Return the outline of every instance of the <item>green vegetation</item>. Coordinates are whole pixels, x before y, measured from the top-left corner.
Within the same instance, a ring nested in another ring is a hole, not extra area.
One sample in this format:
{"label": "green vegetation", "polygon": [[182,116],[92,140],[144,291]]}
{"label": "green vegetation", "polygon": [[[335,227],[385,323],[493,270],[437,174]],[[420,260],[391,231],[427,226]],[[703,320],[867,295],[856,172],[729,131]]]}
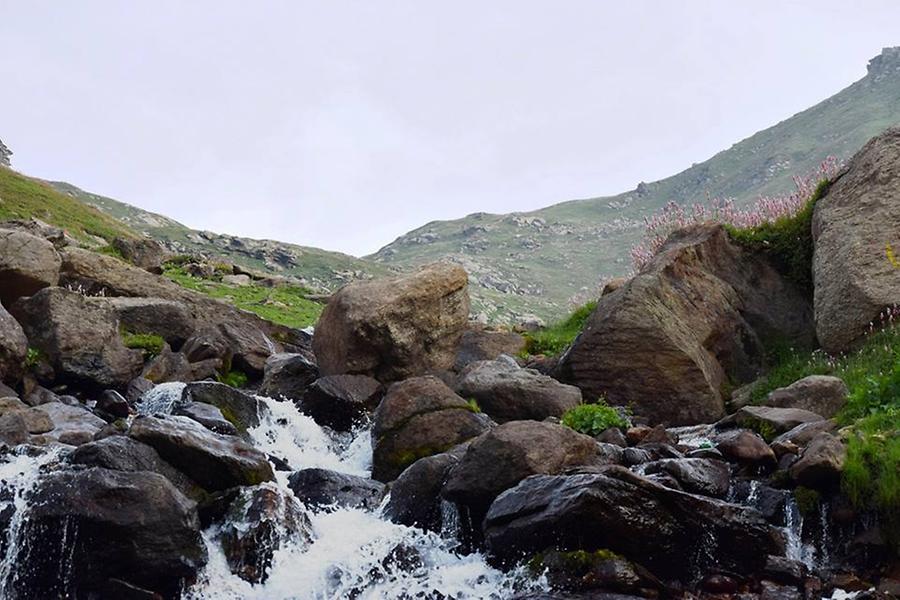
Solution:
{"label": "green vegetation", "polygon": [[818,508],[821,500],[821,496],[819,492],[815,490],[801,486],[794,489],[794,496],[798,509],[802,515],[806,516],[817,513]]}
{"label": "green vegetation", "polygon": [[99,248],[95,249],[96,252],[119,259],[127,262],[121,251],[110,243]]}
{"label": "green vegetation", "polygon": [[144,351],[147,356],[156,356],[161,353],[165,345],[165,340],[160,336],[155,334],[137,333],[122,331],[121,335],[124,345],[131,349],[138,349]]}
{"label": "green vegetation", "polygon": [[552,355],[558,354],[570,345],[581,331],[597,305],[597,301],[591,301],[577,309],[563,321],[544,329],[525,335],[526,343],[524,354],[529,355],[537,355],[541,354]]}
{"label": "green vegetation", "polygon": [[627,421],[622,416],[617,409],[606,404],[601,398],[596,404],[583,404],[570,409],[564,413],[561,420],[562,424],[586,435],[595,436],[612,427],[623,428],[627,427]]}
{"label": "green vegetation", "polygon": [[38,349],[33,347],[29,347],[26,353],[26,357],[24,362],[24,366],[26,369],[30,369],[37,365],[41,360],[45,359],[45,355],[42,351]]}
{"label": "green vegetation", "polygon": [[478,414],[480,414],[482,411],[476,400],[473,398],[467,399],[467,404],[471,412]]}
{"label": "green vegetation", "polygon": [[[243,388],[248,382],[248,376],[244,373],[238,370],[230,370],[217,376],[217,380],[222,383],[234,388]],[[226,419],[230,420],[226,415]]]}
{"label": "green vegetation", "polygon": [[560,568],[574,576],[583,576],[598,564],[607,561],[624,559],[621,555],[607,549],[600,549],[595,551],[576,550],[572,551],[553,551],[537,554],[528,561],[527,566],[532,573],[542,573],[551,564],[556,568]]}
{"label": "green vegetation", "polygon": [[48,183],[27,177],[5,167],[0,167],[0,220],[36,218],[67,231],[70,235],[84,242],[92,242],[97,237],[110,241],[116,237],[134,237],[134,233],[123,224],[93,207],[86,205],[78,200],[58,191]]}
{"label": "green vegetation", "polygon": [[226,300],[237,307],[254,313],[265,319],[290,327],[300,328],[312,325],[316,322],[323,309],[322,305],[306,298],[308,290],[295,286],[285,286],[270,288],[253,283],[243,286],[225,284],[221,280],[221,268],[210,280],[191,276],[177,263],[170,262],[166,264],[164,272],[165,276],[184,287],[218,299]]}

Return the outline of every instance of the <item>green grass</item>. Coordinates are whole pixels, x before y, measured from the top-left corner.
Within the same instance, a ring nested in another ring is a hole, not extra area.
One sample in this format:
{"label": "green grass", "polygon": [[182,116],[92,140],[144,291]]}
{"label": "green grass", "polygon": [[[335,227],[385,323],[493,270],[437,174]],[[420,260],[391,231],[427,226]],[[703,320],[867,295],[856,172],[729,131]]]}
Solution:
{"label": "green grass", "polygon": [[37,365],[40,361],[46,358],[45,354],[39,349],[30,346],[27,350],[26,357],[24,362],[24,366],[26,369],[30,369]]}
{"label": "green grass", "polygon": [[247,385],[248,380],[248,376],[243,372],[236,370],[231,370],[221,375],[217,376],[217,380],[222,383],[234,388],[241,388]]}
{"label": "green grass", "polygon": [[27,177],[7,168],[0,167],[0,220],[36,218],[67,231],[70,235],[81,241],[89,242],[96,236],[108,241],[118,237],[131,237],[135,235],[128,227],[100,211],[58,191],[45,182]]}
{"label": "green grass", "polygon": [[597,301],[591,301],[577,309],[563,321],[539,331],[525,334],[526,345],[523,352],[527,355],[557,355],[570,345],[582,330],[591,314],[597,306]]}
{"label": "green grass", "polygon": [[126,331],[122,331],[121,336],[126,347],[132,349],[138,349],[143,351],[149,356],[156,356],[161,353],[165,345],[165,340],[160,336],[155,334],[139,333],[134,333]]}
{"label": "green grass", "polygon": [[315,324],[323,309],[322,305],[306,298],[308,291],[302,287],[292,286],[284,286],[272,288],[254,284],[243,286],[232,286],[221,282],[219,274],[211,279],[203,279],[188,275],[179,264],[167,263],[164,273],[166,277],[186,288],[202,293],[211,297],[227,301],[239,308],[250,311],[267,320],[290,327],[301,328]]}
{"label": "green grass", "polygon": [[619,413],[616,408],[607,405],[601,398],[596,404],[585,404],[574,407],[565,412],[560,420],[562,424],[586,435],[595,436],[612,427],[623,428],[627,427],[627,422]]}

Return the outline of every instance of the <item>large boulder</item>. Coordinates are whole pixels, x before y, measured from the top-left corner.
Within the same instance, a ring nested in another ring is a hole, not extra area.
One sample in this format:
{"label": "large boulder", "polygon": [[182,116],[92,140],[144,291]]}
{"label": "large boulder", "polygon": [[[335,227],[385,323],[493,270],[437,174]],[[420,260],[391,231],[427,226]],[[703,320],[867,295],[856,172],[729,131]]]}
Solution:
{"label": "large boulder", "polygon": [[391,486],[390,498],[384,510],[385,516],[394,522],[436,532],[440,532],[445,524],[445,517],[442,505],[444,501],[441,496],[441,491],[451,468],[458,463],[462,451],[452,451],[420,459],[404,471]]}
{"label": "large boulder", "polygon": [[455,359],[454,369],[459,372],[468,365],[474,362],[488,360],[494,360],[503,355],[515,356],[525,348],[525,338],[516,332],[469,327],[462,335]]}
{"label": "large boulder", "polygon": [[32,295],[43,288],[57,285],[59,279],[61,260],[52,243],[44,239],[23,231],[4,229],[0,229],[0,302],[9,307],[18,298]]}
{"label": "large boulder", "polygon": [[310,416],[319,424],[338,431],[348,431],[369,419],[370,414],[376,409],[383,395],[383,386],[376,380],[368,376],[347,374],[321,377],[311,384],[302,397],[300,404],[301,410]]}
{"label": "large boulder", "polygon": [[195,503],[184,496],[163,476],[150,472],[127,472],[96,468],[80,471],[59,471],[43,477],[29,501],[29,512],[19,539],[23,540],[15,566],[12,597],[26,599],[107,597],[100,592],[110,579],[119,579],[169,598],[178,598],[183,586],[195,576],[207,559]]}
{"label": "large boulder", "polygon": [[373,455],[373,479],[385,482],[392,481],[407,467],[418,459],[443,452],[481,434],[490,428],[491,422],[485,415],[477,413],[466,401],[457,395],[439,379],[433,376],[423,376],[409,379],[392,385],[375,412],[372,433]]}
{"label": "large boulder", "polygon": [[789,473],[794,482],[798,485],[810,488],[823,490],[833,488],[839,484],[846,457],[846,448],[838,437],[828,432],[822,432],[812,439],[802,453],[799,459],[790,466]]}
{"label": "large boulder", "polygon": [[274,479],[274,474],[265,454],[234,436],[216,434],[194,421],[185,417],[172,416],[163,418],[144,416],[135,418],[128,432],[131,437],[154,448],[164,460],[187,475],[206,490],[217,491],[236,486],[254,485]]}
{"label": "large boulder", "polygon": [[636,412],[659,424],[686,425],[713,421],[724,415],[723,392],[730,382],[747,382],[756,378],[764,366],[767,342],[787,341],[798,347],[813,344],[811,306],[802,292],[771,265],[768,260],[733,243],[722,225],[697,225],[673,233],[655,257],[636,276],[618,290],[601,298],[581,334],[562,358],[558,367],[560,378],[581,388],[586,398],[604,396],[613,405],[631,405]]}
{"label": "large boulder", "polygon": [[162,273],[162,264],[168,258],[169,254],[157,241],[147,238],[127,238],[119,237],[112,241],[111,246],[117,250],[125,260],[136,266],[156,274]]}
{"label": "large boulder", "polygon": [[176,301],[157,298],[143,298],[117,297],[108,300],[115,311],[123,328],[132,333],[142,333],[159,335],[174,348],[179,348],[192,334],[196,326],[196,320],[184,303]]}
{"label": "large boulder", "polygon": [[368,282],[356,282],[346,285],[332,296],[317,324],[313,344],[319,367],[324,375],[347,373],[367,374],[383,381],[395,381],[437,370],[450,368],[454,363],[456,349],[468,323],[469,303],[466,273],[461,267],[435,263],[414,274]]}
{"label": "large boulder", "polygon": [[720,498],[724,498],[728,493],[730,486],[730,470],[728,464],[720,460],[701,458],[678,458],[658,460],[644,465],[643,472],[647,474],[663,473],[674,478],[683,490],[690,493]]}
{"label": "large boulder", "polygon": [[765,402],[768,406],[784,408],[800,408],[818,414],[826,418],[832,418],[843,408],[846,403],[849,393],[848,387],[843,380],[837,377],[822,375],[810,375],[799,380],[788,386],[770,392]]}
{"label": "large boulder", "polygon": [[511,560],[552,547],[589,550],[609,549],[639,562],[661,577],[689,582],[710,570],[719,569],[750,575],[763,569],[768,555],[782,553],[778,538],[755,510],[663,487],[620,467],[610,467],[602,473],[531,477],[499,496],[490,508],[484,523],[486,545],[493,556],[503,560]]}
{"label": "large boulder", "polygon": [[498,495],[505,490],[514,486],[526,477],[537,474],[557,474],[571,467],[601,463],[599,444],[592,438],[557,424],[532,421],[514,421],[500,425],[471,442],[459,462],[450,471],[442,493],[444,498],[483,514]]}
{"label": "large boulder", "polygon": [[99,388],[125,388],[129,382],[140,373],[143,362],[143,352],[126,348],[120,333],[116,313],[103,298],[92,298],[61,288],[44,288],[32,296],[19,301],[10,309],[23,327],[30,343],[45,355],[58,376],[83,384]]}
{"label": "large boulder", "polygon": [[543,420],[549,417],[560,417],[568,410],[580,404],[582,400],[581,392],[577,387],[560,383],[554,379],[530,369],[523,369],[509,362],[491,360],[472,363],[461,372],[457,392],[465,398],[475,399],[480,408],[499,423],[516,420]]}
{"label": "large boulder", "polygon": [[384,484],[364,477],[318,468],[308,468],[293,473],[288,477],[289,487],[304,505],[319,508],[333,506],[371,510],[377,509],[386,491]]}
{"label": "large boulder", "polygon": [[892,264],[891,255],[900,257],[900,128],[895,127],[886,131],[870,141],[851,159],[845,171],[833,182],[825,195],[816,202],[812,223],[814,243],[813,273],[816,332],[823,349],[831,353],[847,350],[867,332],[870,323],[878,321],[883,310],[900,304],[900,268]]}
{"label": "large boulder", "polygon": [[319,374],[318,368],[312,357],[302,353],[279,353],[271,356],[267,359],[264,368],[264,378],[259,390],[260,394],[273,398],[284,398],[295,401],[299,400],[307,389],[317,378]]}
{"label": "large boulder", "polygon": [[0,382],[15,383],[20,379],[24,370],[28,347],[28,341],[19,323],[8,313],[1,303],[0,305]]}
{"label": "large boulder", "polygon": [[248,429],[259,426],[261,417],[266,409],[265,404],[255,397],[218,382],[203,381],[188,384],[184,388],[181,398],[181,405],[186,406],[192,403],[201,403],[214,406],[219,409],[224,417],[235,426],[239,433],[246,434]]}
{"label": "large boulder", "polygon": [[738,464],[756,469],[764,469],[774,467],[777,462],[776,455],[764,439],[758,433],[745,429],[737,429],[723,432],[715,436],[714,440],[716,449],[727,459]]}

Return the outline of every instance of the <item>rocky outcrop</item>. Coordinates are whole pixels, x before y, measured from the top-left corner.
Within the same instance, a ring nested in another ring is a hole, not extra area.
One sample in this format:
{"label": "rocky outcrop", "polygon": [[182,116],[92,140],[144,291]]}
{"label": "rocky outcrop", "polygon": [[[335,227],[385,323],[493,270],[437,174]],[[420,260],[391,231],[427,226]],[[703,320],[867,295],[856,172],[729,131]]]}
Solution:
{"label": "rocky outcrop", "polygon": [[105,597],[101,591],[110,579],[118,579],[170,598],[177,597],[185,583],[194,577],[207,560],[195,503],[184,496],[163,476],[149,472],[127,472],[96,468],[80,471],[63,471],[50,474],[41,480],[30,501],[23,547],[19,549],[18,571],[14,580],[15,598],[34,599],[69,597]]}
{"label": "rocky outcrop", "polygon": [[297,498],[306,505],[319,508],[333,506],[371,510],[377,509],[386,491],[384,484],[363,477],[317,468],[309,468],[292,473],[289,477],[289,486]]}
{"label": "rocky outcrop", "polygon": [[0,382],[15,383],[19,380],[24,370],[28,347],[28,341],[20,325],[6,310],[0,303]]}
{"label": "rocky outcrop", "polygon": [[319,424],[337,431],[349,431],[354,427],[365,423],[378,405],[383,395],[383,387],[376,379],[363,375],[336,375],[321,377],[311,384],[302,397],[300,404],[301,410],[310,416]]}
{"label": "rocky outcrop", "polygon": [[832,418],[841,410],[846,403],[849,393],[847,386],[839,377],[820,375],[812,375],[801,379],[788,386],[774,390],[768,396],[765,403],[769,406],[784,408],[798,408],[818,414],[826,418]]}
{"label": "rocky outcrop", "polygon": [[323,375],[350,373],[370,375],[383,382],[399,380],[452,366],[460,339],[467,325],[469,314],[469,300],[466,272],[457,266],[437,264],[425,268],[416,273],[395,278],[347,284],[332,296],[317,325],[312,345]]}
{"label": "rocky outcrop", "polygon": [[474,399],[482,410],[499,423],[516,420],[543,420],[549,417],[560,417],[568,410],[580,404],[582,400],[581,392],[577,387],[560,383],[556,380],[530,369],[523,369],[509,362],[491,360],[472,363],[462,371],[459,378],[458,393],[465,398]]}
{"label": "rocky outcrop", "polygon": [[766,440],[771,441],[778,435],[787,432],[801,424],[817,422],[825,419],[821,415],[799,408],[783,408],[764,406],[745,406],[722,422],[721,425],[727,425],[733,423],[740,427],[751,429],[761,434]]}
{"label": "rocky outcrop", "polygon": [[0,229],[0,302],[9,308],[18,298],[32,295],[43,288],[57,285],[59,279],[61,260],[52,243],[44,239],[19,230]]}
{"label": "rocky outcrop", "polygon": [[699,225],[673,233],[658,254],[636,276],[618,290],[603,297],[580,335],[558,365],[561,379],[579,386],[586,397],[604,396],[612,404],[630,406],[653,422],[680,425],[714,421],[724,414],[723,391],[726,381],[745,382],[755,378],[765,363],[766,342],[771,339],[789,340],[797,346],[812,344],[812,315],[809,303],[795,286],[782,277],[767,260],[736,245],[720,225]]}
{"label": "rocky outcrop", "polygon": [[29,298],[21,299],[10,310],[22,325],[30,344],[43,353],[58,376],[82,384],[99,388],[125,388],[129,382],[140,373],[143,362],[142,352],[126,348],[121,337],[115,312],[102,298],[91,298],[60,288],[44,288]]}
{"label": "rocky outcrop", "polygon": [[679,458],[677,459],[664,459],[649,463],[644,466],[643,472],[647,474],[664,473],[674,478],[683,490],[690,493],[720,498],[724,498],[729,491],[730,483],[730,469],[724,461],[699,458]]}
{"label": "rocky outcrop", "polygon": [[852,158],[843,174],[834,181],[825,196],[816,203],[813,219],[814,252],[813,267],[815,316],[817,337],[823,348],[831,353],[847,350],[866,333],[871,322],[880,327],[879,316],[885,309],[900,304],[900,268],[894,263],[900,255],[900,135],[900,128],[893,128],[872,139]]}
{"label": "rocky outcrop", "polygon": [[[640,562],[661,577],[688,582],[711,567],[748,575],[761,570],[769,554],[782,554],[779,541],[759,514],[751,509],[669,489],[634,474],[621,467],[609,467],[604,473],[531,477],[501,495],[492,505],[484,522],[485,539],[489,551],[500,560],[513,559],[552,547],[592,550],[608,549]],[[718,544],[713,540],[729,540]]]}
{"label": "rocky outcrop", "polygon": [[273,398],[284,398],[295,401],[299,400],[319,374],[318,368],[312,357],[301,353],[281,353],[270,356],[265,362],[263,381],[259,389],[260,394]]}

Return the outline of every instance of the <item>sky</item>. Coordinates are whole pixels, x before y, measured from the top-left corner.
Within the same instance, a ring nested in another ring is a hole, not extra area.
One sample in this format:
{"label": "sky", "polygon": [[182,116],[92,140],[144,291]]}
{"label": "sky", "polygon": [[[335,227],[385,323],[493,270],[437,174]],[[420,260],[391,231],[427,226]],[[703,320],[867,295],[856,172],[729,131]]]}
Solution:
{"label": "sky", "polygon": [[359,1],[89,1],[0,0],[0,138],[14,151],[13,166],[25,174],[69,183],[176,219],[191,227],[251,237],[275,239],[363,256],[430,220],[458,218],[473,212],[527,211],[571,199],[615,194],[673,174],[828,97],[865,75],[866,62],[887,46],[900,45],[900,3],[895,0],[815,1],[626,0]]}

